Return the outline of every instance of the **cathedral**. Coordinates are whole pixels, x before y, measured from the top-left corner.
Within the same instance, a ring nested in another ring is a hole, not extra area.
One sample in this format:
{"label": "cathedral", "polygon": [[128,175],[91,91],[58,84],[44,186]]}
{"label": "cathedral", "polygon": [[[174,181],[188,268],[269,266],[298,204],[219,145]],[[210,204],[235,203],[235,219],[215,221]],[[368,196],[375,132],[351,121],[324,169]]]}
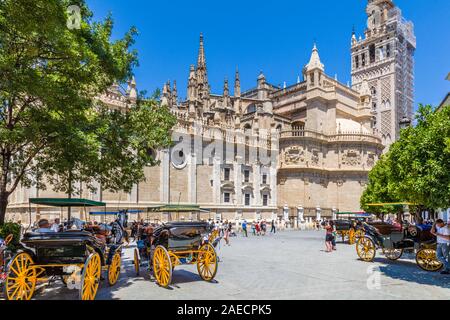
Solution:
{"label": "cathedral", "polygon": [[[132,219],[144,218],[148,209],[160,205],[197,205],[204,209],[200,215],[202,219],[231,220],[276,220],[296,226],[303,222],[335,217],[338,212],[360,212],[360,197],[368,182],[368,173],[382,154],[399,136],[399,124],[403,118],[412,118],[413,98],[413,74],[415,42],[412,23],[404,20],[399,9],[389,0],[369,0],[367,7],[368,25],[363,38],[353,33],[351,40],[352,86],[344,84],[326,74],[325,61],[321,60],[318,48],[314,44],[310,57],[302,71],[302,79],[291,85],[277,86],[269,83],[262,71],[257,77],[253,88],[242,90],[238,70],[232,84],[225,80],[221,94],[212,93],[208,78],[208,70],[204,38],[201,34],[197,61],[189,69],[186,99],[179,99],[176,82],[164,84],[160,104],[168,106],[179,121],[173,129],[174,148],[164,150],[154,150],[155,156],[160,162],[159,166],[145,168],[146,181],[135,185],[131,194],[114,194],[100,188],[93,194],[86,190],[82,197],[105,202],[110,210],[121,208],[136,209],[138,213]],[[9,207],[10,219],[27,221],[26,211],[29,197],[57,197],[50,187],[46,190],[19,188],[15,193]],[[115,85],[99,99],[113,108],[126,108],[128,102],[136,99],[136,82],[132,79],[124,93]],[[53,218],[61,214],[48,208],[32,208],[32,215]],[[150,219],[169,221],[170,215],[152,213]],[[192,219],[190,215],[180,215],[177,219]]]}

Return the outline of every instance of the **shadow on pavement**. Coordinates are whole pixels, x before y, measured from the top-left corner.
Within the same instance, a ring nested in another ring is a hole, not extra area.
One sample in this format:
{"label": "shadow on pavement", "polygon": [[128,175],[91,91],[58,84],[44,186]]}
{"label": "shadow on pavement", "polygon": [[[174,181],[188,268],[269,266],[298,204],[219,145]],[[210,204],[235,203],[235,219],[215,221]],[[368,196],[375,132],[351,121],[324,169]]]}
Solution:
{"label": "shadow on pavement", "polygon": [[386,276],[393,279],[416,283],[418,284],[434,286],[443,288],[450,289],[450,277],[448,276],[442,275],[438,272],[428,272],[423,270],[419,268],[415,262],[411,261],[404,260],[390,261],[387,259],[377,258],[373,261],[377,262],[387,264],[387,265],[378,267],[380,272]]}

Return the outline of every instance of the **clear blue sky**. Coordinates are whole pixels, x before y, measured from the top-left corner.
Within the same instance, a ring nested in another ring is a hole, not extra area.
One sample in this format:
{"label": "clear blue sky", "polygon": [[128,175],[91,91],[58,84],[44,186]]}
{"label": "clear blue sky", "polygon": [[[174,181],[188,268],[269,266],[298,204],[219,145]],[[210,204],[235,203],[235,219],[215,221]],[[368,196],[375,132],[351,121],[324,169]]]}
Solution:
{"label": "clear blue sky", "polygon": [[[97,19],[102,19],[108,12],[112,12],[115,22],[115,37],[120,36],[131,26],[138,27],[139,33],[135,46],[139,53],[140,66],[135,71],[138,89],[152,92],[168,80],[177,80],[180,97],[185,97],[189,66],[196,63],[200,31],[204,33],[209,78],[213,93],[222,93],[224,77],[228,77],[232,88],[236,66],[240,71],[243,91],[254,86],[259,72],[263,70],[269,82],[280,85],[285,81],[289,84],[295,83],[302,67],[308,62],[314,39],[317,43],[326,73],[333,77],[336,73],[343,84],[350,80],[350,44],[351,32],[354,24],[358,35],[363,33],[366,25],[365,7],[367,0],[290,0],[282,1],[240,0],[217,1],[207,0],[159,0],[87,0]],[[450,82],[444,79],[450,70],[450,0],[395,0],[396,4],[401,8],[405,17],[414,22],[417,42],[415,77],[416,103],[439,104],[450,89]]]}

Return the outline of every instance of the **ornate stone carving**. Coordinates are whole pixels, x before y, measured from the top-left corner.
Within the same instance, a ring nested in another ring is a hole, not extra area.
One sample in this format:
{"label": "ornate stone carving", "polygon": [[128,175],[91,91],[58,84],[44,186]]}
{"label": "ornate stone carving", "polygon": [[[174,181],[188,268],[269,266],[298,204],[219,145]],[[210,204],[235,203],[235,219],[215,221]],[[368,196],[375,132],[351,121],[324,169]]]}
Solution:
{"label": "ornate stone carving", "polygon": [[313,165],[319,165],[319,160],[320,160],[319,156],[319,152],[321,152],[317,149],[313,149],[312,151],[311,162]]}
{"label": "ornate stone carving", "polygon": [[305,161],[305,153],[303,149],[300,147],[294,146],[287,149],[284,156],[285,162],[287,164],[297,164],[301,163]]}
{"label": "ornate stone carving", "polygon": [[368,155],[367,162],[367,166],[369,167],[373,167],[375,165],[376,157],[375,153],[369,152]]}
{"label": "ornate stone carving", "polygon": [[352,166],[356,166],[361,165],[361,156],[358,150],[349,150],[345,152],[342,158],[342,164],[345,165]]}

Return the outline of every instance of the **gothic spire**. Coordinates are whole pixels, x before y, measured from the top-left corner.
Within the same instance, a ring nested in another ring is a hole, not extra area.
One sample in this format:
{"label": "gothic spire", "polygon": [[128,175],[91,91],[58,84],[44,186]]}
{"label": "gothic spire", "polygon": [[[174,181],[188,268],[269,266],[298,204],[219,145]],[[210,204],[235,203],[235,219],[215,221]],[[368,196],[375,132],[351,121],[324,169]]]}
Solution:
{"label": "gothic spire", "polygon": [[172,104],[176,106],[178,101],[178,100],[177,83],[175,79],[173,83],[172,96]]}
{"label": "gothic spire", "polygon": [[224,97],[228,97],[229,95],[229,87],[228,80],[226,77],[224,81],[224,86],[223,95]]}
{"label": "gothic spire", "polygon": [[202,96],[207,96],[209,93],[209,87],[207,73],[206,60],[204,46],[204,40],[203,35],[201,32],[200,37],[199,53],[198,56],[197,67],[196,74],[197,82],[199,86],[199,92],[203,92]]}
{"label": "gothic spire", "polygon": [[240,77],[240,75],[238,69],[236,69],[235,80],[234,96],[236,97],[240,97],[241,95]]}
{"label": "gothic spire", "polygon": [[199,53],[198,55],[197,68],[202,68],[200,67],[206,68],[206,60],[204,46],[204,40],[203,33],[201,33],[200,36]]}

